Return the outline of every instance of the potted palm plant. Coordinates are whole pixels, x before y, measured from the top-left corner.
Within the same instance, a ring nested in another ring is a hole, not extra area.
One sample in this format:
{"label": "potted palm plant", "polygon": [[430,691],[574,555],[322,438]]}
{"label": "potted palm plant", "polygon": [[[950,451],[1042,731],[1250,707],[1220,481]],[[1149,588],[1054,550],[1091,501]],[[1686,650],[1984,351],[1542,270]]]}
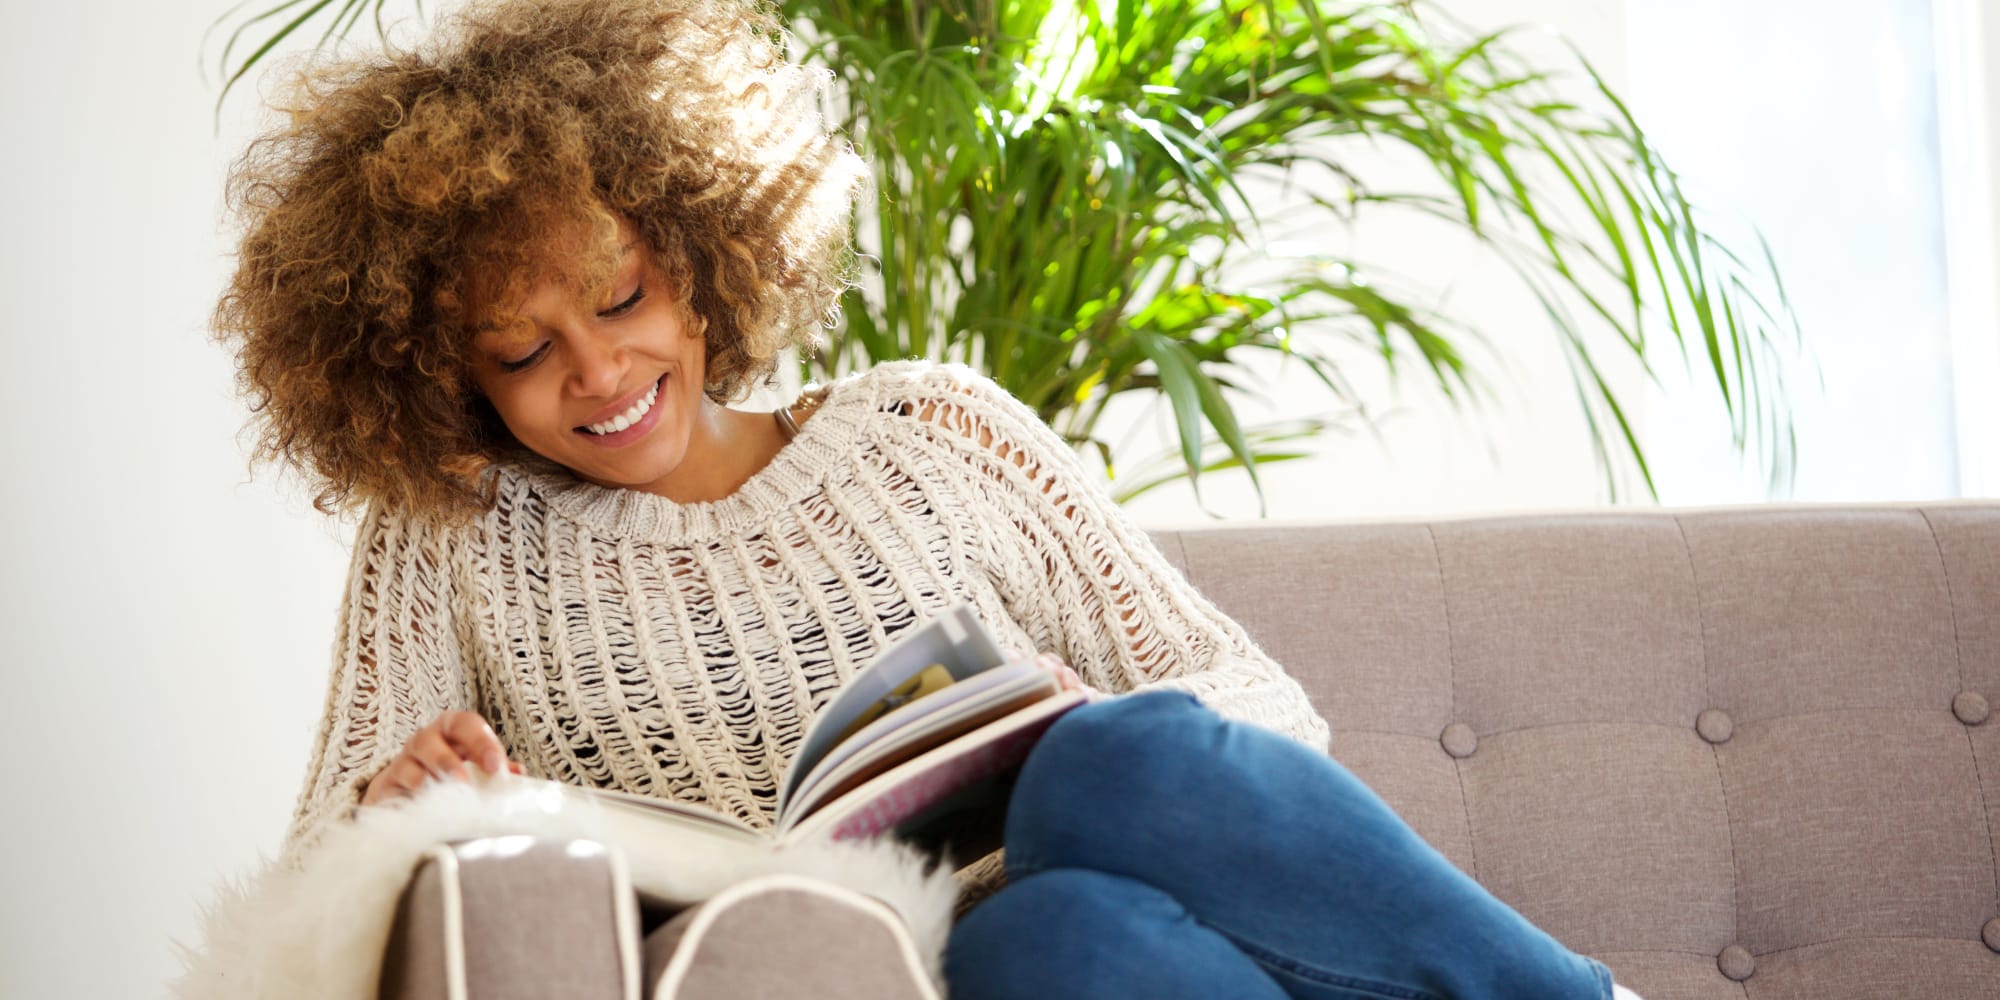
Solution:
{"label": "potted palm plant", "polygon": [[[1638,122],[1579,54],[1575,63],[1587,101],[1566,99],[1550,74],[1513,55],[1507,31],[1475,35],[1417,0],[980,0],[777,0],[800,57],[833,73],[844,128],[874,168],[876,200],[857,216],[857,244],[872,270],[847,298],[831,350],[801,362],[809,376],[828,376],[896,357],[964,361],[984,370],[1078,446],[1098,452],[1122,500],[1175,477],[1211,471],[1296,458],[1320,420],[1249,426],[1236,413],[1260,356],[1281,355],[1305,366],[1334,402],[1359,403],[1332,345],[1362,341],[1387,365],[1423,371],[1456,404],[1481,384],[1465,346],[1481,331],[1375,279],[1367,263],[1318,250],[1278,255],[1261,235],[1267,217],[1321,213],[1330,221],[1397,207],[1451,221],[1507,263],[1544,309],[1550,333],[1562,339],[1595,449],[1616,498],[1611,449],[1628,450],[1654,497],[1658,492],[1638,438],[1600,367],[1605,350],[1649,362],[1648,327],[1666,326],[1676,349],[1704,359],[1729,411],[1737,446],[1770,435],[1774,482],[1787,473],[1795,442],[1768,357],[1778,340],[1800,335],[1767,247],[1751,262],[1710,235]],[[240,18],[222,58],[231,85],[278,44],[309,25],[324,25],[319,43],[344,35],[381,0],[291,0]],[[1167,475],[1125,475],[1103,429],[1108,403],[1126,393],[1159,394],[1172,407],[1179,440]],[[1414,152],[1436,179],[1381,184],[1345,166],[1356,141]],[[1245,193],[1250,184],[1306,171],[1337,179],[1283,201]],[[232,63],[233,47],[261,24],[270,30],[259,46]]]}

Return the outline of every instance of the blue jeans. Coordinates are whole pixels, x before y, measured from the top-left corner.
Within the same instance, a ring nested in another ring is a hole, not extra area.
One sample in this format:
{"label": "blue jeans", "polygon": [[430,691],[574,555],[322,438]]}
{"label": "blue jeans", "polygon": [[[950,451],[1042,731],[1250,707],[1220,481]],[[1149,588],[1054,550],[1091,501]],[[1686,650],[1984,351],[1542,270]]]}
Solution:
{"label": "blue jeans", "polygon": [[1106,998],[1267,1000],[1513,998],[1600,1000],[1611,995],[1611,975],[1602,964],[1568,950],[1450,864],[1357,779],[1325,755],[1262,728],[1224,719],[1181,692],[1152,692],[1083,706],[1059,721],[1032,751],[1011,798],[1005,834],[1008,886],[969,912],[953,929],[945,959],[952,1000]]}

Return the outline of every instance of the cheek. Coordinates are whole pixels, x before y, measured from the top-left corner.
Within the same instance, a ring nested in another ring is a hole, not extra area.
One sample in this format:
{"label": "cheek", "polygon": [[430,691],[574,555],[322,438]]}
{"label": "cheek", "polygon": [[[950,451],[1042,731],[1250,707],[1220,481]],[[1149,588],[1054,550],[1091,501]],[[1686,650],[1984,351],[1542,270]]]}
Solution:
{"label": "cheek", "polygon": [[676,339],[686,347],[697,347],[703,344],[707,323],[684,306],[678,308],[672,323]]}
{"label": "cheek", "polygon": [[679,332],[682,350],[688,357],[688,363],[699,377],[698,382],[705,383],[709,363],[707,343],[702,333],[703,327],[698,324],[683,326]]}
{"label": "cheek", "polygon": [[471,411],[480,439],[490,444],[518,444],[519,440],[504,417],[486,397],[482,396],[472,404]]}
{"label": "cheek", "polygon": [[506,427],[518,437],[530,436],[538,432],[551,417],[546,407],[538,405],[538,395],[519,383],[513,383],[503,386],[496,386],[486,393],[487,402]]}

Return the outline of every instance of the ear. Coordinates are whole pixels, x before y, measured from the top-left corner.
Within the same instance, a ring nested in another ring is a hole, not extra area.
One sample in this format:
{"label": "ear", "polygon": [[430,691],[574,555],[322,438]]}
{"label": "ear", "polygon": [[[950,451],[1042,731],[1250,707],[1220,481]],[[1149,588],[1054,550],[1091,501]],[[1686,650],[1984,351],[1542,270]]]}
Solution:
{"label": "ear", "polygon": [[680,312],[681,326],[684,334],[689,337],[705,340],[709,324],[707,317],[694,308],[689,299],[679,298],[676,302]]}

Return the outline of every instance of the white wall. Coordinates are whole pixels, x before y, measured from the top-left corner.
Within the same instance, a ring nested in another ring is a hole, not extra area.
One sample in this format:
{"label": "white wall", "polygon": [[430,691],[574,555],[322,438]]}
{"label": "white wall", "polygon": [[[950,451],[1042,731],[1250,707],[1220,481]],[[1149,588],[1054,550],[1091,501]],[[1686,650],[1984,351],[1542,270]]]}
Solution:
{"label": "white wall", "polygon": [[[263,481],[245,483],[228,359],[206,340],[206,314],[229,265],[218,219],[222,167],[249,134],[240,112],[211,134],[212,90],[195,75],[195,51],[212,10],[131,0],[34,5],[13,11],[0,42],[0,116],[9,137],[0,162],[0,405],[9,475],[0,481],[0,521],[7,531],[0,600],[12,642],[4,669],[14,718],[1,737],[12,803],[1,839],[7,884],[0,910],[0,998],[155,997],[175,968],[167,938],[192,934],[196,905],[220,875],[240,873],[277,843],[302,771],[319,705],[350,528],[331,524]],[[1412,386],[1387,426],[1388,450],[1363,438],[1332,443],[1321,463],[1270,473],[1274,515],[1368,517],[1594,505],[1603,496],[1555,343],[1523,297],[1418,226],[1364,234],[1369,249],[1415,276],[1455,275],[1453,303],[1491,318],[1521,391],[1475,426]],[[1458,1],[1452,5],[1480,25],[1545,19],[1577,37],[1616,81],[1627,76],[1622,7],[1585,0]],[[1151,522],[1198,518],[1191,504],[1163,493],[1136,508]],[[1217,480],[1210,505],[1240,513],[1249,505]]]}
{"label": "white wall", "polygon": [[6,891],[0,894],[0,998],[156,997],[175,967],[166,938],[191,932],[196,900],[220,873],[237,871],[278,842],[302,770],[322,691],[332,618],[345,570],[345,531],[247,480],[234,436],[245,414],[231,393],[229,360],[206,340],[206,316],[227,269],[218,219],[222,165],[247,134],[238,120],[215,138],[209,111],[215,93],[197,77],[195,55],[205,23],[219,8],[126,0],[114,3],[13,5],[0,38],[0,117],[7,135],[0,165],[0,401],[8,473],[0,482],[0,521],[7,533],[0,596],[5,622],[7,821],[0,833]]}
{"label": "white wall", "polygon": [[[1961,488],[1953,378],[1952,315],[1946,279],[1946,213],[1939,189],[1939,136],[1933,6],[1928,0],[1677,0],[1633,5],[1634,73],[1630,97],[1658,141],[1686,176],[1685,187],[1719,230],[1754,250],[1747,224],[1754,222],[1771,241],[1799,315],[1813,364],[1794,367],[1786,382],[1799,434],[1798,475],[1792,497],[1805,500],[1897,500],[1955,496]],[[1721,398],[1698,368],[1692,385],[1671,365],[1650,404],[1666,503],[1752,502],[1768,496],[1760,472],[1729,456]]]}

